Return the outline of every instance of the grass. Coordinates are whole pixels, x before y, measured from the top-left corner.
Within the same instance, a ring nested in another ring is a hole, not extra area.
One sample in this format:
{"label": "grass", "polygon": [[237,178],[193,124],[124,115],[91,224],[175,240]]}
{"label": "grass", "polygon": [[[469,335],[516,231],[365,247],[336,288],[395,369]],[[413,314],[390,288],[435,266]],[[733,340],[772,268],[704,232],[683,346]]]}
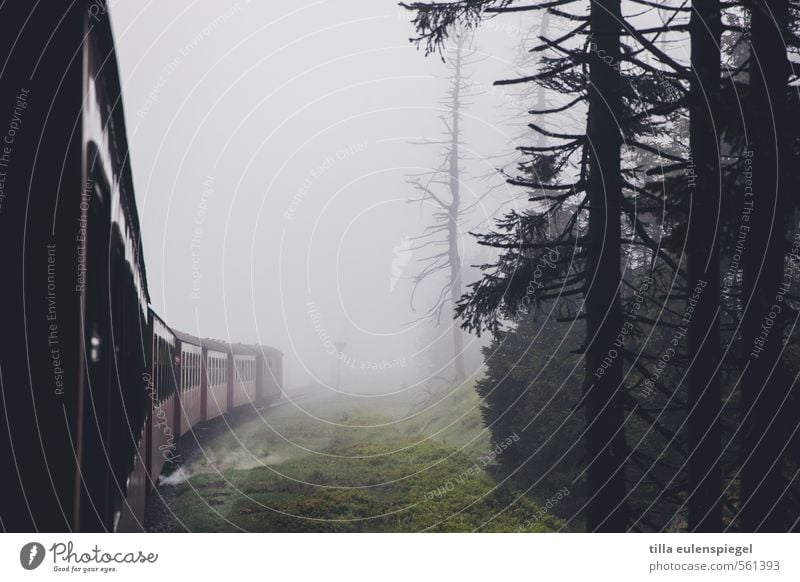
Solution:
{"label": "grass", "polygon": [[320,396],[273,408],[230,425],[195,449],[181,470],[189,477],[177,486],[172,510],[183,527],[191,531],[355,532],[476,531],[552,531],[561,527],[558,519],[542,511],[535,502],[498,485],[492,475],[488,436],[481,425],[477,397],[470,386],[452,394],[438,394],[439,403],[420,411],[418,395],[405,394],[384,398],[359,398],[340,396]]}

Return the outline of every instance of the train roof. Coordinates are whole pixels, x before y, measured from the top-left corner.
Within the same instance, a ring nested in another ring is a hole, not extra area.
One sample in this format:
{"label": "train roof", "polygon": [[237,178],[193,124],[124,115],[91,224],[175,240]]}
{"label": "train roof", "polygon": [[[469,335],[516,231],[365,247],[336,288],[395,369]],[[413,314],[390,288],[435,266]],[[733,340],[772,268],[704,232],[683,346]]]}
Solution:
{"label": "train roof", "polygon": [[150,312],[167,327],[179,341],[203,347],[207,349],[223,353],[230,353],[244,355],[252,355],[258,357],[282,357],[284,354],[279,350],[270,346],[259,344],[248,344],[237,342],[229,342],[211,338],[200,338],[191,334],[169,327],[160,316],[154,312],[151,307]]}
{"label": "train roof", "polygon": [[219,352],[226,353],[230,352],[229,346],[225,343],[214,339],[208,338],[201,339],[203,347],[207,349]]}
{"label": "train roof", "polygon": [[267,357],[282,357],[283,353],[275,348],[269,346],[257,344],[246,344],[238,342],[231,343],[213,339],[207,338],[201,340],[205,348],[226,353],[231,353],[243,355],[253,355],[258,357],[262,356]]}
{"label": "train roof", "polygon": [[102,18],[90,26],[99,47],[99,58],[102,64],[102,79],[109,94],[109,103],[103,104],[109,107],[111,121],[106,129],[111,133],[110,140],[115,150],[116,162],[120,165],[116,169],[119,173],[119,184],[122,206],[136,238],[136,266],[140,272],[146,304],[151,304],[142,242],[140,222],[136,203],[122,94],[115,42],[110,18]]}
{"label": "train roof", "polygon": [[181,342],[188,343],[198,346],[202,346],[204,344],[200,338],[173,328],[172,329],[173,333]]}
{"label": "train roof", "polygon": [[255,356],[259,355],[252,347],[246,344],[240,343],[231,343],[230,345],[232,350],[234,354],[247,355]]}
{"label": "train roof", "polygon": [[172,328],[170,327],[162,317],[149,306],[149,310],[150,318],[154,321],[158,321],[165,328],[174,335]]}
{"label": "train roof", "polygon": [[249,346],[258,353],[267,356],[276,356],[281,357],[285,354],[279,350],[273,347],[265,345],[257,344],[253,344]]}
{"label": "train roof", "polygon": [[269,346],[258,344],[249,344],[237,343],[235,345],[248,350],[257,356],[270,357],[282,357],[283,353],[275,348]]}

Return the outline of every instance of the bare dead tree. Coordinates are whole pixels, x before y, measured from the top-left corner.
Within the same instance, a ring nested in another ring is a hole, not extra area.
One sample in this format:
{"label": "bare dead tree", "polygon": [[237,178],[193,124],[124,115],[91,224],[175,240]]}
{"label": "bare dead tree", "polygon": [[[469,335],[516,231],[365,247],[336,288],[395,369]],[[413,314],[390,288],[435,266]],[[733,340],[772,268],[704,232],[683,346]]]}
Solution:
{"label": "bare dead tree", "polygon": [[[478,94],[473,90],[464,69],[478,61],[471,37],[466,31],[456,36],[450,61],[451,76],[448,90],[443,101],[444,111],[441,120],[444,127],[444,139],[437,141],[425,141],[424,145],[440,145],[444,147],[443,161],[437,169],[422,175],[413,176],[409,181],[419,195],[412,202],[434,206],[433,223],[420,235],[412,238],[413,244],[412,250],[434,250],[433,254],[426,255],[419,260],[425,267],[414,278],[414,289],[411,300],[413,306],[416,292],[420,284],[442,270],[447,272],[447,283],[443,285],[433,306],[424,314],[438,325],[447,305],[454,307],[463,291],[461,250],[459,246],[460,230],[466,216],[475,205],[464,203],[461,190],[463,178],[461,165],[462,157],[462,111],[468,104],[468,100]],[[453,323],[452,330],[454,376],[456,381],[462,381],[466,376],[463,353],[464,349],[463,333],[459,325]]]}

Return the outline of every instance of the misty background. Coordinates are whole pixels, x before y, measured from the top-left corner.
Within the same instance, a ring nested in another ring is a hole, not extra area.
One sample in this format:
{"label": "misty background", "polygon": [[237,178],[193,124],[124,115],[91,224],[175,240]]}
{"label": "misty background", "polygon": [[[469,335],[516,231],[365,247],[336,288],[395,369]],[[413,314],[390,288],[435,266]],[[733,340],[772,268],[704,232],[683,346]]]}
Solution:
{"label": "misty background", "polygon": [[[347,342],[342,352],[341,392],[385,394],[453,377],[449,304],[438,328],[423,318],[446,282],[445,273],[426,281],[419,289],[412,309],[409,299],[426,250],[414,250],[412,240],[432,223],[433,207],[408,202],[416,197],[408,178],[440,166],[444,148],[418,142],[441,139],[443,103],[451,71],[439,56],[426,57],[407,41],[413,33],[409,14],[393,0],[301,1],[291,3],[219,2],[138,3],[117,1],[112,6],[132,162],[153,308],[176,328],[200,336],[271,345],[285,352],[285,388],[324,385],[336,390],[338,357],[334,342]],[[527,204],[519,191],[509,190],[494,169],[510,162],[491,156],[508,151],[524,131],[522,110],[511,89],[491,86],[496,78],[512,77],[520,62],[518,45],[524,20],[511,16],[485,23],[472,41],[477,57],[491,60],[465,70],[472,97],[463,112],[462,191],[465,206],[475,205],[461,229],[461,259],[465,285],[479,278],[475,265],[491,260],[493,251],[478,246],[467,231],[484,230],[499,210]],[[483,338],[465,337],[467,375],[480,375]]]}

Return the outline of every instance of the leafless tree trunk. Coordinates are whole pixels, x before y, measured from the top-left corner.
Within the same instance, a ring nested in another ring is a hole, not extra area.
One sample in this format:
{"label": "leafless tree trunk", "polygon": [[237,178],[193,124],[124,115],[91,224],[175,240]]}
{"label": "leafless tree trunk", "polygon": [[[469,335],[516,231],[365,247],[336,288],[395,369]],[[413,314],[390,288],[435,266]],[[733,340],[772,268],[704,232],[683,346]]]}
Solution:
{"label": "leafless tree trunk", "polygon": [[[456,56],[454,66],[454,78],[452,84],[452,92],[450,130],[451,139],[449,157],[449,188],[451,196],[448,219],[448,255],[450,278],[450,287],[451,305],[455,306],[463,291],[462,286],[461,261],[458,236],[458,223],[461,210],[460,175],[459,163],[460,149],[460,122],[461,98],[463,79],[463,62],[465,46],[465,40],[463,35],[458,38]],[[451,326],[453,337],[455,380],[460,381],[466,377],[463,356],[463,337],[461,327],[452,321]]]}
{"label": "leafless tree trunk", "polygon": [[[415,243],[414,250],[442,246],[446,249],[420,260],[427,264],[415,278],[415,287],[437,271],[446,270],[448,274],[448,283],[442,289],[436,302],[426,315],[439,321],[446,305],[455,306],[463,292],[463,286],[461,265],[462,259],[459,244],[459,226],[467,208],[463,202],[460,188],[463,177],[460,165],[462,132],[461,117],[466,98],[473,96],[469,89],[464,71],[471,55],[469,39],[466,32],[457,36],[451,61],[452,75],[445,103],[446,113],[442,118],[445,128],[445,140],[426,144],[439,143],[445,146],[445,158],[441,168],[422,177],[417,176],[410,182],[421,194],[415,201],[431,204],[438,209],[434,213],[434,224],[428,227],[423,234],[413,239]],[[458,323],[452,322],[453,358],[454,379],[459,382],[466,377],[463,353],[464,349],[463,333]],[[443,189],[447,195],[440,194]]]}

